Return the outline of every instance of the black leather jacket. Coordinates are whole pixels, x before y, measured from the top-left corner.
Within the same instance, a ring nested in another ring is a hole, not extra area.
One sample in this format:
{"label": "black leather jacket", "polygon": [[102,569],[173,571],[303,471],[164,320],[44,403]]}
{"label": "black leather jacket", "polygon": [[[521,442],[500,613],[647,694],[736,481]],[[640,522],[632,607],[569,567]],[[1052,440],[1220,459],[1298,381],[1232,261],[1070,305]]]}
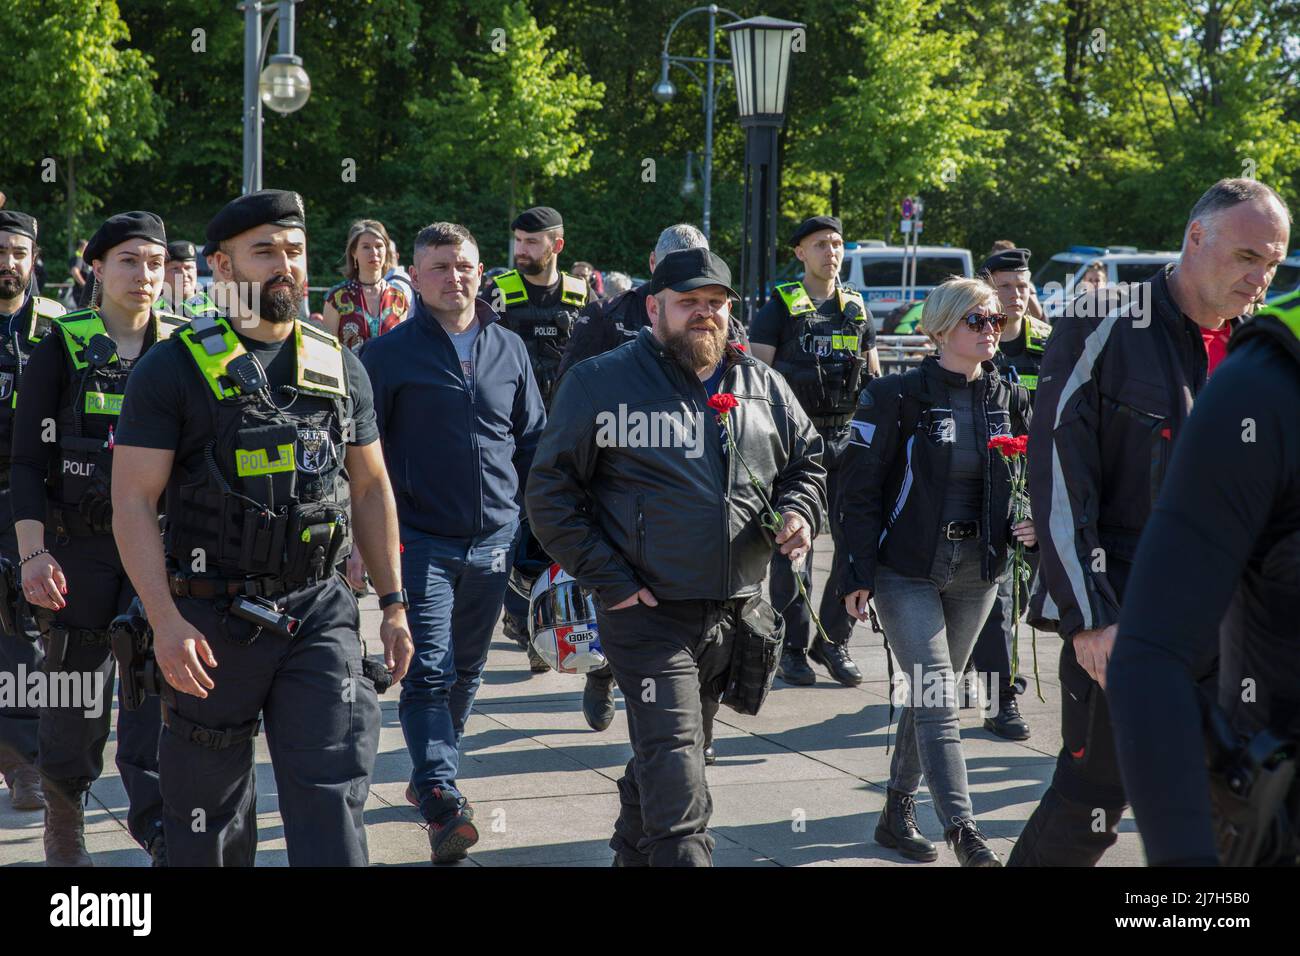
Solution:
{"label": "black leather jacket", "polygon": [[980,525],[982,579],[992,582],[1005,569],[1011,534],[1011,483],[1008,463],[986,447],[990,436],[1026,434],[1031,417],[1029,392],[1000,378],[993,362],[984,362],[984,374],[968,385],[961,375],[946,371],[932,355],[919,368],[873,380],[864,388],[851,427],[850,439],[840,466],[839,499],[833,506],[845,554],[837,585],[841,596],[860,589],[875,591],[876,568],[883,563],[902,576],[925,577],[930,571],[938,544],[953,443],[950,389],[971,387],[979,448],[986,468],[984,504]]}
{"label": "black leather jacket", "polygon": [[[704,384],[677,365],[647,327],[632,343],[575,365],[561,381],[529,477],[526,500],[532,530],[550,556],[609,608],[646,587],[660,600],[726,600],[758,593],[773,551],[773,536],[760,525],[761,499],[742,463],[724,452],[725,439],[708,404]],[[815,536],[826,512],[822,441],[779,374],[729,345],[720,393],[733,393],[740,405],[730,416],[737,447],[778,512],[793,511],[804,517]],[[677,416],[680,439],[664,441],[673,428],[667,415]]]}

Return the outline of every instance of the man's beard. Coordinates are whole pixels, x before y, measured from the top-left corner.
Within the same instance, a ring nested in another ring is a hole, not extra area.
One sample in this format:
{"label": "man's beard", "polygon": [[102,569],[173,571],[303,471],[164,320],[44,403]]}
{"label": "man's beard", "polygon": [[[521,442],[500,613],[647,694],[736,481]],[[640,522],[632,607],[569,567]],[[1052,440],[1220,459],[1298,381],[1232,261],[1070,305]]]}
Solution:
{"label": "man's beard", "polygon": [[0,277],[0,299],[11,299],[16,298],[23,293],[27,286],[29,280],[17,275],[5,275]]}
{"label": "man's beard", "polygon": [[727,342],[727,333],[725,328],[711,328],[708,336],[694,335],[689,327],[677,332],[665,332],[663,336],[663,344],[667,352],[687,371],[694,373],[701,369],[714,367],[721,361]]}
{"label": "man's beard", "polygon": [[546,271],[551,262],[551,256],[544,259],[537,260],[529,258],[525,258],[521,261],[518,257],[516,260],[519,270],[526,275],[534,276],[539,275]]}
{"label": "man's beard", "polygon": [[[272,324],[282,324],[290,322],[299,316],[303,290],[291,274],[279,274],[260,284],[257,311],[258,317]],[[252,283],[236,271],[233,276],[241,289],[251,287]],[[288,283],[288,285],[278,285],[275,289],[271,288],[272,283]]]}

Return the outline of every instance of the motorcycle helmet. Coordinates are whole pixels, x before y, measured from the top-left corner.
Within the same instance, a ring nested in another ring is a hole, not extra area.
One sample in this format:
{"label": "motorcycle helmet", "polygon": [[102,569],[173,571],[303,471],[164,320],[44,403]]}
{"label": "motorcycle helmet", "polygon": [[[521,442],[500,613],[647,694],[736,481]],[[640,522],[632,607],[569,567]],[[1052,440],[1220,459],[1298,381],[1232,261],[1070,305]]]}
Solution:
{"label": "motorcycle helmet", "polygon": [[551,564],[535,581],[530,599],[529,618],[530,639],[535,652],[555,671],[571,674],[585,674],[603,667],[607,662],[600,645],[593,598],[565,571],[557,564]]}

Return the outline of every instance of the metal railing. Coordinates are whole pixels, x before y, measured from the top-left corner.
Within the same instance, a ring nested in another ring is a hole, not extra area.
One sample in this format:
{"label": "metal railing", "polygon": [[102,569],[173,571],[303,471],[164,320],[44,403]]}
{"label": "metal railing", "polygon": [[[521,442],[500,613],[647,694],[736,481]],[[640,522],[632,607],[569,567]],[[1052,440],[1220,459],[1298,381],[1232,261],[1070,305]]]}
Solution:
{"label": "metal railing", "polygon": [[924,358],[935,353],[935,346],[926,335],[913,334],[909,335],[877,335],[876,346],[883,374],[898,373],[919,365]]}

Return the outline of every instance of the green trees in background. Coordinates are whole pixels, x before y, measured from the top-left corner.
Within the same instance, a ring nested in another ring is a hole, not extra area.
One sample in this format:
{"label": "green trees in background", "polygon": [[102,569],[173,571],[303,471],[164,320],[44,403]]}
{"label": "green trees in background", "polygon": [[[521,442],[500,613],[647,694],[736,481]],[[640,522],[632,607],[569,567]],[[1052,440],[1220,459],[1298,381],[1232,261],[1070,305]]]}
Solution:
{"label": "green trees in background", "polygon": [[112,194],[114,174],[129,165],[147,160],[159,131],[159,99],[152,86],[155,78],[143,53],[129,45],[128,27],[120,17],[117,3],[100,0],[64,0],[54,3],[0,0],[0,98],[5,117],[0,126],[0,152],[5,156],[4,181],[9,205],[39,214],[44,224],[41,246],[54,253],[85,225],[85,213],[96,208],[102,195]]}
{"label": "green trees in background", "polygon": [[[787,225],[808,214],[835,211],[850,237],[897,239],[897,202],[911,192],[926,197],[926,242],[965,245],[981,254],[995,238],[1013,238],[1045,256],[1074,241],[1176,248],[1188,207],[1209,183],[1222,176],[1253,175],[1295,200],[1300,182],[1300,3],[1259,0],[780,0],[737,11],[799,20],[808,30],[792,67],[783,155],[782,217]],[[364,215],[385,220],[408,256],[414,230],[435,218],[457,218],[479,235],[488,264],[503,263],[511,211],[533,202],[554,205],[566,215],[566,266],[577,257],[642,276],[657,230],[677,220],[700,221],[700,195],[681,196],[687,151],[703,152],[702,88],[674,70],[679,95],[665,106],[650,98],[668,25],[691,4],[591,0],[308,0],[299,5],[297,48],[314,83],[308,106],[290,117],[266,114],[264,182],[304,193],[312,226],[312,282],[332,278],[349,221]],[[10,68],[0,80],[8,201],[42,215],[49,250],[108,210],[154,208],[175,236],[199,240],[208,217],[240,188],[243,18],[226,0],[70,0],[0,0],[0,47]],[[741,225],[743,143],[730,71],[721,69],[715,134],[713,245],[734,261]],[[704,16],[686,21],[672,40],[674,54],[705,55]],[[41,179],[46,156],[58,163],[57,183]]]}

